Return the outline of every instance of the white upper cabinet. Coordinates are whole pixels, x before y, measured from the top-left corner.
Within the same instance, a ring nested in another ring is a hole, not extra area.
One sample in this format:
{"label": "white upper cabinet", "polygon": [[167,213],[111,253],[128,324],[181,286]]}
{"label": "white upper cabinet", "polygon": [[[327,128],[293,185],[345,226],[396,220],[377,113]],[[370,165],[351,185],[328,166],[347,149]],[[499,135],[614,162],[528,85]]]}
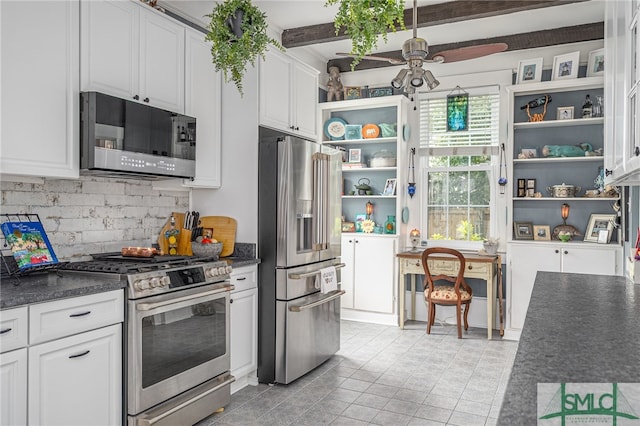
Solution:
{"label": "white upper cabinet", "polygon": [[79,174],[79,127],[77,123],[79,115],[79,58],[79,3],[71,1],[1,1],[0,5],[2,50],[1,71],[1,91],[0,169],[3,174],[43,176],[61,178],[77,178]]}
{"label": "white upper cabinet", "polygon": [[131,99],[164,109],[180,113],[184,113],[184,45],[185,27],[143,4],[131,1],[97,1],[83,0],[81,4],[81,90],[86,91],[98,91],[125,99]]}
{"label": "white upper cabinet", "polygon": [[266,53],[266,60],[260,62],[259,75],[259,108],[260,124],[269,127],[315,140],[317,139],[317,121],[316,109],[318,105],[318,71],[271,47]]}
{"label": "white upper cabinet", "polygon": [[216,188],[221,187],[221,74],[216,71],[211,59],[211,44],[204,41],[204,33],[187,28],[185,47],[185,114],[196,118],[197,137],[196,146],[196,175],[194,181],[184,181],[187,186]]}
{"label": "white upper cabinet", "polygon": [[606,122],[605,141],[606,145],[605,156],[605,165],[608,183],[619,185],[640,185],[640,35],[640,1],[612,1],[605,3],[605,46],[606,66],[605,103]]}

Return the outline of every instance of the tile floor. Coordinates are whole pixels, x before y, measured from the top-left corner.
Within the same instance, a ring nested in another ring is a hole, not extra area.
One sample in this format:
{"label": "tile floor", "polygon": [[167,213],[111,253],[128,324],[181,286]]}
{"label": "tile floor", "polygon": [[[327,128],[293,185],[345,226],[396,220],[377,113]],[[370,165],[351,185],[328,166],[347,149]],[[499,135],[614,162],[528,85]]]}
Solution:
{"label": "tile floor", "polygon": [[342,321],[341,350],[330,360],[291,384],[270,386],[263,384],[247,387],[235,393],[225,411],[201,421],[197,426],[220,425],[248,426],[259,425],[492,425],[496,422],[517,347],[517,342],[502,340],[498,337],[490,341],[486,340],[486,329],[470,329],[461,340],[457,339],[455,324],[434,326],[431,335],[426,335],[424,322],[409,322],[403,331],[397,327]]}

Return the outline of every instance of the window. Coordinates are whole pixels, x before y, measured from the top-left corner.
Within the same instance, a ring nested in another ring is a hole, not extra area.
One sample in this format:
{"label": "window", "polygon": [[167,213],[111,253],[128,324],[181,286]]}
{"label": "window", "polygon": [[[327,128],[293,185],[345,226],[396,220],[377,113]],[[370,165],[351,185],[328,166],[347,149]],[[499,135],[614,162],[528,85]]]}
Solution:
{"label": "window", "polygon": [[489,87],[476,88],[469,92],[469,123],[467,131],[447,131],[447,92],[427,93],[420,98],[420,162],[422,169],[423,186],[422,209],[422,228],[428,231],[422,234],[429,240],[450,240],[470,242],[479,241],[493,236],[491,213],[495,200],[493,182],[498,179],[493,172],[498,161],[500,100],[498,85]]}

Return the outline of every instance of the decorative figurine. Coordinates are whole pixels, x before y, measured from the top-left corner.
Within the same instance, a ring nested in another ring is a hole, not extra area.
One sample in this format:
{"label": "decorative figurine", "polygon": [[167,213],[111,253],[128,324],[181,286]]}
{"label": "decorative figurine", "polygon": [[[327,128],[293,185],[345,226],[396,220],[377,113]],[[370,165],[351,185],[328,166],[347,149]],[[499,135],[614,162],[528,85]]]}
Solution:
{"label": "decorative figurine", "polygon": [[341,81],[340,72],[338,67],[333,66],[329,68],[329,80],[327,84],[328,92],[327,97],[327,101],[330,102],[334,100],[341,100],[343,92],[343,85]]}

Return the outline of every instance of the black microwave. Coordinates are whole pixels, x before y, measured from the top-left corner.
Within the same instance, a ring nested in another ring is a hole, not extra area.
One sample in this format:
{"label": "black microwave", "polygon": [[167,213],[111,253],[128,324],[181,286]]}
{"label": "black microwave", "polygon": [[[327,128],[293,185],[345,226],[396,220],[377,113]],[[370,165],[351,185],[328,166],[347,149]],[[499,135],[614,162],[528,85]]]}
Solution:
{"label": "black microwave", "polygon": [[191,178],[195,177],[196,135],[196,119],[140,103],[119,98],[97,92],[81,92],[80,113],[81,126],[80,131],[80,167],[83,174],[106,176],[128,176],[156,179],[168,177]]}

